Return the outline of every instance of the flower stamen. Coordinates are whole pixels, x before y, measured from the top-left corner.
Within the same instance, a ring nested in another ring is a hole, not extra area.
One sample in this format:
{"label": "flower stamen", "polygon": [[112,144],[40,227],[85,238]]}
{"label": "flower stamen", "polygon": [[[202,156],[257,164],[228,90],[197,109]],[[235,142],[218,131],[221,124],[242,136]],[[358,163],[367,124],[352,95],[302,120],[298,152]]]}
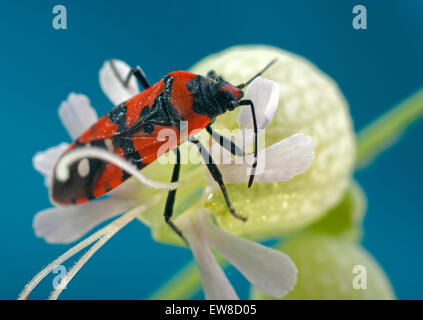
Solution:
{"label": "flower stamen", "polygon": [[100,148],[94,147],[86,147],[84,148],[79,148],[64,155],[58,162],[56,168],[56,178],[60,181],[65,181],[69,179],[70,170],[69,169],[72,164],[82,159],[91,158],[97,159],[109,162],[115,165],[130,174],[142,183],[152,188],[166,190],[173,190],[179,187],[182,183],[181,181],[177,182],[168,183],[154,180],[144,175],[131,163],[115,154]]}
{"label": "flower stamen", "polygon": [[159,197],[155,197],[148,205],[141,205],[129,211],[89,237],[76,245],[60,256],[52,262],[40,272],[28,283],[20,294],[17,300],[25,300],[37,285],[56,267],[69,259],[79,252],[93,243],[95,243],[75,264],[62,280],[58,288],[53,291],[48,299],[57,299],[62,291],[70,281],[82,267],[93,255],[100,248],[120,230],[144,211],[153,203],[158,201]]}

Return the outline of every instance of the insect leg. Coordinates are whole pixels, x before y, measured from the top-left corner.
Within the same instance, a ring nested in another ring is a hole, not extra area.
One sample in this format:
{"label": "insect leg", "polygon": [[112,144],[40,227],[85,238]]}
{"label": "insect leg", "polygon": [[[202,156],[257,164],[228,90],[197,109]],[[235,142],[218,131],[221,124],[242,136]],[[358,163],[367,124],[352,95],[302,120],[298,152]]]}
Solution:
{"label": "insect leg", "polygon": [[136,67],[131,69],[127,76],[126,81],[125,79],[124,86],[126,87],[128,86],[130,79],[132,75],[136,77],[136,78],[139,82],[144,88],[145,89],[149,88],[151,85],[147,79],[145,74],[142,69],[138,66]]}
{"label": "insect leg", "polygon": [[243,221],[248,220],[245,217],[238,215],[233,207],[228,195],[225,185],[223,181],[222,175],[213,160],[211,156],[204,147],[199,140],[193,137],[189,137],[189,141],[195,144],[199,150],[213,178],[218,184],[221,190],[228,208],[232,215],[237,218]]}
{"label": "insect leg", "polygon": [[254,155],[254,163],[253,163],[251,172],[248,184],[248,187],[252,187],[251,186],[254,180],[256,168],[257,166],[257,156],[258,150],[257,152],[258,144],[258,132],[257,123],[254,105],[252,101],[250,100],[241,100],[238,105],[250,105],[252,115],[255,138]]}
{"label": "insect leg", "polygon": [[[174,230],[174,232],[184,240],[184,242],[187,242],[182,233],[171,220],[170,220],[173,214],[174,202],[175,204],[176,189],[169,191],[165,206],[164,215],[166,223]],[[177,147],[175,151],[176,155],[176,164],[175,164],[172,176],[171,182],[175,182],[179,179],[180,167],[180,154],[179,147]]]}
{"label": "insect leg", "polygon": [[109,60],[112,70],[120,81],[124,87],[128,87],[129,83],[130,80],[132,76],[135,76],[136,78],[142,86],[145,89],[149,88],[151,85],[147,79],[144,72],[143,71],[139,66],[131,68],[131,69],[125,79],[122,79],[120,75],[117,70],[114,59]]}
{"label": "insect leg", "polygon": [[233,142],[231,140],[224,136],[213,130],[209,124],[206,128],[207,132],[211,135],[213,139],[232,154],[238,156],[244,156],[244,151]]}

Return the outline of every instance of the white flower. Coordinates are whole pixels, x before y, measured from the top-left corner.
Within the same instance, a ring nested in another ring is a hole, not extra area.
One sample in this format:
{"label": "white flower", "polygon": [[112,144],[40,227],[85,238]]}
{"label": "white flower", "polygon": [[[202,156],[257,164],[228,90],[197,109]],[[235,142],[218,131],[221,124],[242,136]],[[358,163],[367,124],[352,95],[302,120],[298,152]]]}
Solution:
{"label": "white flower", "polygon": [[[236,294],[217,263],[208,245],[211,245],[244,274],[251,283],[263,292],[271,296],[280,297],[287,293],[296,282],[296,269],[290,258],[281,252],[235,236],[221,230],[211,222],[209,213],[202,214],[180,219],[181,228],[193,252],[199,268],[207,298],[212,299],[228,299],[237,298]],[[57,265],[68,259],[89,245],[94,244],[74,266],[62,282],[66,284],[92,255],[96,251],[119,230],[147,208],[158,201],[162,193],[148,203],[142,203],[133,188],[139,188],[140,184],[133,183],[133,178],[109,193],[109,198],[92,201],[86,204],[51,208],[37,213],[33,224],[36,235],[51,243],[68,243],[78,239],[100,223],[125,211],[130,210],[107,226],[81,242],[53,262],[33,279],[21,294],[20,298],[26,298],[35,286]],[[265,171],[256,177],[257,182],[285,181],[307,169],[314,156],[312,139],[308,136],[296,134],[260,151],[259,160],[265,158]],[[90,104],[88,98],[83,95],[71,93],[66,101],[61,104],[58,114],[73,140],[97,120],[97,114]],[[277,107],[278,99],[277,85],[273,82],[258,78],[249,85],[245,97],[254,101],[259,129],[264,129],[272,119]],[[140,91],[135,81],[125,89],[107,61],[100,70],[100,84],[106,95],[115,103],[120,103]],[[33,159],[34,167],[45,176],[45,182],[48,187],[55,164],[69,144],[63,143],[57,146],[36,154]],[[220,168],[225,182],[232,183],[248,180],[248,164],[220,164]],[[252,124],[248,108],[244,107],[239,114],[238,121],[241,129],[250,129]],[[130,67],[123,62],[115,60],[116,69],[121,79],[125,79]],[[253,136],[247,133],[244,138],[246,147],[253,142]],[[60,287],[53,292],[51,298],[57,298],[61,291]],[[142,173],[139,179],[145,182]]]}
{"label": "white flower", "polygon": [[[255,182],[278,182],[288,180],[306,170],[310,165],[314,157],[314,147],[312,138],[307,135],[297,133],[274,144],[258,152],[258,166],[263,169],[261,173],[257,170]],[[244,98],[254,102],[259,136],[264,133],[264,129],[271,121],[277,109],[279,94],[278,86],[275,82],[258,77],[249,86],[246,91]],[[248,181],[253,155],[249,153],[240,164],[233,163],[229,164],[221,164],[219,167],[226,183],[234,183]],[[249,146],[254,140],[251,110],[248,106],[244,106],[238,115],[238,123],[241,130],[238,135],[242,135],[244,146]],[[227,158],[231,156],[229,151],[222,150],[222,152]],[[238,141],[237,136],[234,141]]]}
{"label": "white flower", "polygon": [[194,218],[191,218],[186,222],[182,224],[182,230],[186,238],[189,243],[197,264],[202,280],[204,291],[207,299],[238,299],[238,297],[213,255],[209,246],[212,246],[247,278],[249,282],[262,292],[274,297],[282,297],[286,294],[294,287],[297,277],[297,270],[292,260],[285,254],[279,251],[233,235],[222,230],[213,223],[209,212],[204,211]]}

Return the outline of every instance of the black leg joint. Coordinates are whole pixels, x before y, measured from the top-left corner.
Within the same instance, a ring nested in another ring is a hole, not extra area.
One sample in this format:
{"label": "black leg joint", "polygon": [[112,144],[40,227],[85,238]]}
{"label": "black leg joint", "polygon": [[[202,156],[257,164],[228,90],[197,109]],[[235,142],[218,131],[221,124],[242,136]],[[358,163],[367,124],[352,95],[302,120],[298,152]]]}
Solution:
{"label": "black leg joint", "polygon": [[235,217],[243,221],[247,220],[245,217],[241,216],[237,213],[233,207],[228,195],[225,185],[223,181],[222,175],[218,168],[214,162],[211,156],[201,143],[200,141],[193,137],[189,137],[189,141],[195,144],[199,150],[203,158],[206,163],[208,169],[213,178],[218,184],[221,190],[228,208],[231,214]]}
{"label": "black leg joint", "polygon": [[126,80],[124,82],[124,86],[128,88],[129,82],[132,76],[136,76],[135,77],[142,86],[145,89],[149,88],[151,85],[147,79],[145,74],[142,69],[138,66],[136,67],[131,69],[127,76]]}
{"label": "black leg joint", "polygon": [[[181,237],[183,241],[187,243],[186,239],[185,238],[182,233],[177,227],[171,220],[172,214],[173,216],[173,212],[175,201],[176,193],[176,189],[169,191],[168,196],[166,202],[164,213],[164,217],[166,222],[173,230],[177,235]],[[180,169],[180,153],[179,148],[178,146],[175,150],[176,156],[176,162],[172,175],[171,182],[175,182],[178,181],[179,177]]]}

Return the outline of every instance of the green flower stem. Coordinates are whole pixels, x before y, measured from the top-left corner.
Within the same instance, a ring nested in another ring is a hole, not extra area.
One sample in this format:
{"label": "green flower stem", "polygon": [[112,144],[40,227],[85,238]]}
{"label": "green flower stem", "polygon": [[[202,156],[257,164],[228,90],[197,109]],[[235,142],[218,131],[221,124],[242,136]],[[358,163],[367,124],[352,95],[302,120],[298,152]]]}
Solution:
{"label": "green flower stem", "polygon": [[423,89],[421,89],[412,95],[403,102],[389,111],[385,114],[360,131],[357,137],[357,145],[358,149],[357,154],[357,161],[356,166],[361,167],[369,163],[377,156],[394,142],[405,129],[420,118],[423,114]]}
{"label": "green flower stem", "polygon": [[194,261],[192,261],[176,274],[148,299],[153,300],[176,300],[189,298],[199,290],[201,286],[201,281],[199,273],[196,265]]}
{"label": "green flower stem", "polygon": [[[380,117],[358,133],[357,144],[358,151],[357,158],[357,166],[359,167],[368,163],[382,152],[386,148],[409,126],[420,118],[423,114],[423,88],[397,106]],[[195,262],[191,262],[181,270],[154,294],[150,299],[187,299],[193,296],[201,287],[201,280]],[[223,268],[227,264],[222,264]],[[218,259],[222,262],[222,258]]]}
{"label": "green flower stem", "polygon": [[[176,274],[166,283],[148,299],[153,300],[184,300],[190,298],[195,294],[201,289],[201,280],[199,272],[196,265],[195,261],[192,261]],[[216,259],[220,264],[224,269],[227,264],[219,254],[215,255]]]}

